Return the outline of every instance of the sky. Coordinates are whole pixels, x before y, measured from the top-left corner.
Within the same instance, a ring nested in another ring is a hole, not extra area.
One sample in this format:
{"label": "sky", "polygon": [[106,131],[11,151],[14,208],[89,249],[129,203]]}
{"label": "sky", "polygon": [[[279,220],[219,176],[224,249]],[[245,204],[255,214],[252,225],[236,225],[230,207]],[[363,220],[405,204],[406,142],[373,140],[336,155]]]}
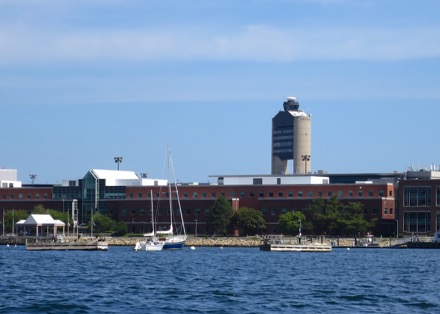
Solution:
{"label": "sky", "polygon": [[116,169],[115,156],[124,157],[119,169],[147,173],[149,177],[164,178],[166,148],[170,147],[177,181],[186,182],[214,182],[216,175],[269,174],[271,170],[271,119],[280,111],[287,97],[296,96],[302,110],[312,115],[312,134],[311,171],[325,170],[331,173],[382,172],[405,171],[407,167],[420,168],[440,164],[439,126],[440,108],[440,2],[436,0],[261,0],[247,1],[225,0],[137,0],[0,0],[0,168],[17,169],[19,180],[30,184],[30,174],[36,174],[35,184],[55,184],[65,180],[82,179],[89,169]]}

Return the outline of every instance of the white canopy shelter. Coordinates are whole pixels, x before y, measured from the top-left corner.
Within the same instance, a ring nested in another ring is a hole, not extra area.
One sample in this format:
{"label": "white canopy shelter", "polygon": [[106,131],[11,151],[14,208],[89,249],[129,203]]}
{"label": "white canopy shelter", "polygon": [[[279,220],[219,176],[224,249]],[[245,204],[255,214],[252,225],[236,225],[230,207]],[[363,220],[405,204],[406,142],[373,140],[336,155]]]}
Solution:
{"label": "white canopy shelter", "polygon": [[51,215],[43,214],[32,214],[25,220],[18,221],[16,225],[17,228],[22,227],[25,235],[30,231],[37,236],[44,235],[49,235],[50,232],[53,232],[53,236],[56,237],[57,235],[58,227],[62,227],[62,234],[65,235],[65,223],[59,220],[54,220]]}

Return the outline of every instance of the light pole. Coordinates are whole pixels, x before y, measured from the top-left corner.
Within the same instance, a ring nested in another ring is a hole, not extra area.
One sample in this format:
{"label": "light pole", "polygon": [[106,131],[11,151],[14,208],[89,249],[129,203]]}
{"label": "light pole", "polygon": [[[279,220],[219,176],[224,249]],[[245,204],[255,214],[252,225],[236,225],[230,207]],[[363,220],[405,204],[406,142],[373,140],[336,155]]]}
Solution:
{"label": "light pole", "polygon": [[123,157],[114,157],[115,164],[116,162],[117,164],[117,169],[119,172],[119,165],[122,161]]}
{"label": "light pole", "polygon": [[311,156],[309,155],[302,155],[301,158],[302,156],[302,161],[306,162],[305,163],[305,174],[307,174],[307,162],[310,161]]}
{"label": "light pole", "polygon": [[301,236],[302,236],[301,232],[302,226],[302,222],[300,218],[299,223],[299,236],[298,234],[299,238],[299,242],[301,245]]}
{"label": "light pole", "polygon": [[195,219],[195,236],[197,239],[197,225],[198,221],[199,220]]}
{"label": "light pole", "polygon": [[3,228],[3,233],[2,233],[4,237],[5,235],[5,219],[4,221],[5,215],[5,209],[3,209],[3,220],[2,224]]}
{"label": "light pole", "polygon": [[35,174],[30,174],[30,178],[32,181],[32,185],[34,185],[34,180],[36,179],[37,175]]}
{"label": "light pole", "polygon": [[398,239],[399,229],[398,223],[398,219],[396,219],[396,239]]}

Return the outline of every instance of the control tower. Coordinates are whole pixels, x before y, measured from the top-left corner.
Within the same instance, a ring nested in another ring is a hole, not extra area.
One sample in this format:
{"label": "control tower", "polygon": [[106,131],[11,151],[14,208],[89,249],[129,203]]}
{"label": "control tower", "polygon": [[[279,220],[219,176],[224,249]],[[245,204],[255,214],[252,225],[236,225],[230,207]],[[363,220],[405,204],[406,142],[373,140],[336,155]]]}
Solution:
{"label": "control tower", "polygon": [[274,175],[283,174],[289,174],[288,161],[293,159],[293,174],[302,175],[311,173],[311,115],[304,112],[299,109],[299,103],[295,97],[288,97],[283,106],[285,111],[280,111],[272,120],[272,169],[271,173]]}

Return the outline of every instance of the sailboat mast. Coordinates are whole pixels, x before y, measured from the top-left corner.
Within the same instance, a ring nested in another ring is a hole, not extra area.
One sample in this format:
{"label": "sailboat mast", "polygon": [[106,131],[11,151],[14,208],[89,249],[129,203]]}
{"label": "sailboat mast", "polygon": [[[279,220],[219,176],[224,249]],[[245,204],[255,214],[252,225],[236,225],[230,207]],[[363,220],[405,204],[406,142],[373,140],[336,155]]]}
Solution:
{"label": "sailboat mast", "polygon": [[173,215],[172,196],[171,184],[170,175],[170,166],[171,168],[170,152],[169,147],[167,147],[167,157],[168,177],[168,181],[169,207],[170,213],[169,211],[170,217],[170,227],[173,227]]}
{"label": "sailboat mast", "polygon": [[152,233],[154,237],[155,235],[155,230],[154,215],[153,198],[153,192],[151,189],[150,192],[151,198],[150,196],[151,202],[151,217],[152,229]]}
{"label": "sailboat mast", "polygon": [[[181,218],[181,222],[183,233],[185,236],[186,234],[185,224],[184,223],[182,210],[179,196],[178,187],[174,170],[173,161],[172,163],[171,155],[169,158],[169,166],[171,170],[172,174],[173,181],[175,189],[176,197],[178,205],[179,213]],[[170,192],[171,194],[171,190],[170,188]]]}

